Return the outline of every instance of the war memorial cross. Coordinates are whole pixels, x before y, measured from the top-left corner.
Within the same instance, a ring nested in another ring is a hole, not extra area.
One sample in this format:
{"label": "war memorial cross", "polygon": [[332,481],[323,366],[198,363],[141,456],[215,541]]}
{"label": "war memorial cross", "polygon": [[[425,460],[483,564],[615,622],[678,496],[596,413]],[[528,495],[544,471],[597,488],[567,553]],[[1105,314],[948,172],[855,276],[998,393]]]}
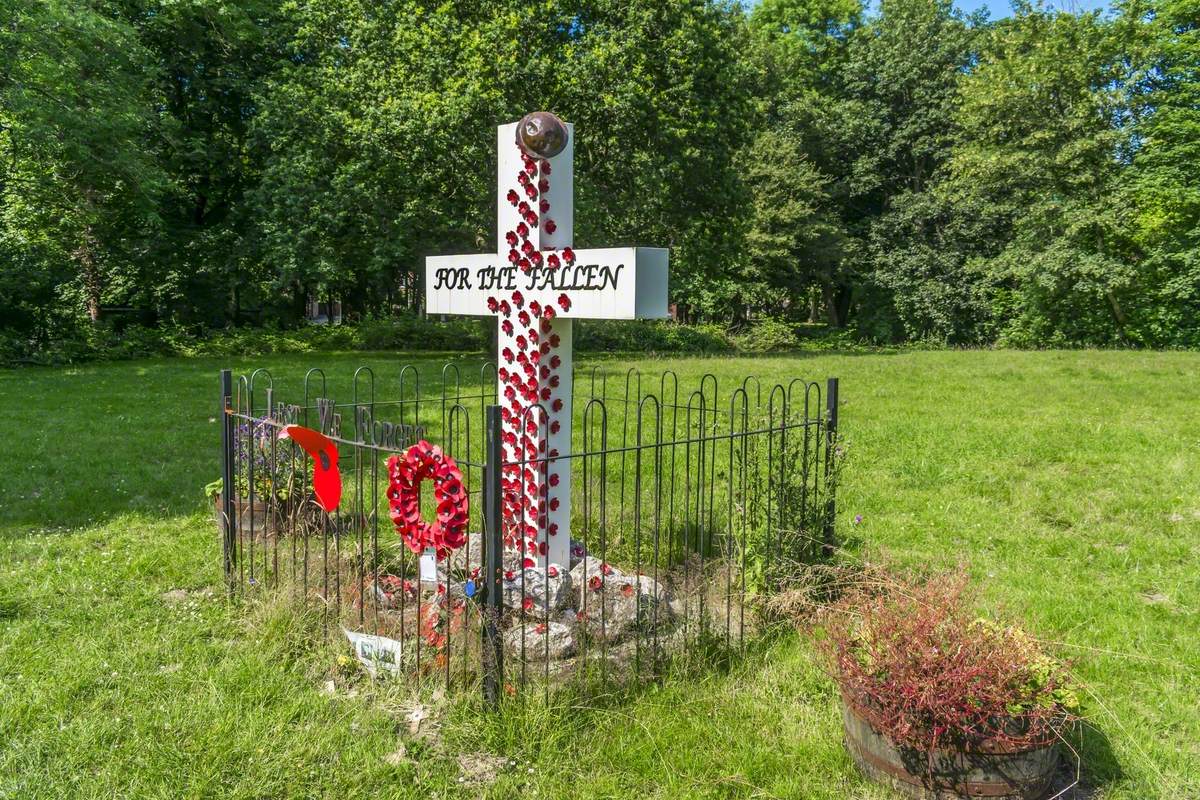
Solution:
{"label": "war memorial cross", "polygon": [[502,524],[506,546],[519,548],[523,539],[529,559],[540,564],[570,565],[571,462],[572,410],[572,326],[575,319],[634,319],[667,317],[668,250],[661,248],[631,247],[573,250],[573,126],[546,112],[534,112],[518,122],[497,127],[497,252],[484,254],[432,256],[426,259],[425,290],[427,314],[496,315],[498,324],[498,399],[502,406],[504,453]]}

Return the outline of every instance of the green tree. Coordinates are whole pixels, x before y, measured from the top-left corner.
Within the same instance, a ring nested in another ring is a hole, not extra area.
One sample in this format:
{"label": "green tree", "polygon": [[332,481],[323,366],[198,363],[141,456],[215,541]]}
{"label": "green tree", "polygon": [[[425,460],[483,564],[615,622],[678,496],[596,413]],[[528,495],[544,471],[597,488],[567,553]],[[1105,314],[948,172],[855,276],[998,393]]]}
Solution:
{"label": "green tree", "polygon": [[215,324],[236,313],[247,290],[253,305],[262,301],[254,294],[261,276],[256,275],[252,231],[253,217],[245,196],[258,184],[261,155],[250,147],[249,129],[257,110],[254,96],[284,56],[279,40],[287,35],[276,0],[244,0],[233,5],[223,0],[125,0],[124,15],[155,64],[152,105],[158,110],[157,144],[158,162],[169,180],[158,207],[163,226],[146,260],[150,262],[136,302],[184,320],[197,319]]}
{"label": "green tree", "polygon": [[844,90],[860,126],[850,178],[851,230],[863,243],[856,271],[864,277],[859,300],[860,329],[877,336],[894,336],[891,319],[898,319],[907,338],[970,342],[978,338],[980,304],[975,281],[965,260],[973,245],[961,239],[973,228],[950,205],[931,196],[961,132],[955,120],[961,76],[973,65],[980,18],[965,18],[946,0],[883,0],[878,15],[851,40]]}
{"label": "green tree", "polygon": [[109,3],[68,0],[4,0],[0,45],[5,60],[0,66],[0,192],[0,219],[5,245],[14,251],[15,270],[6,276],[4,292],[23,307],[21,276],[40,275],[33,296],[56,300],[33,313],[42,323],[72,317],[55,306],[81,308],[94,323],[107,299],[127,297],[138,285],[138,263],[159,228],[155,204],[164,180],[148,145],[155,122],[149,99],[153,65],[133,32]]}
{"label": "green tree", "polygon": [[[807,161],[795,138],[781,132],[768,130],[759,136],[743,157],[742,170],[747,184],[750,222],[747,237],[747,252],[754,269],[749,279],[763,281],[767,288],[778,293],[781,307],[807,311],[807,300],[813,291],[819,292],[826,309],[832,314],[836,308],[834,294],[843,281],[841,270],[845,259],[846,237],[827,190],[828,180]],[[835,318],[829,321],[835,325],[840,321]]]}
{"label": "green tree", "polygon": [[1149,293],[1141,321],[1140,338],[1147,343],[1195,346],[1200,343],[1200,5],[1194,0],[1161,0],[1147,4],[1133,2],[1121,5],[1121,26],[1132,29],[1130,39],[1140,42],[1140,47],[1132,48],[1136,80],[1131,82],[1131,99],[1135,148],[1129,171],[1129,197],[1136,209],[1132,222],[1132,239],[1144,255],[1142,291]]}
{"label": "green tree", "polygon": [[[844,326],[854,277],[848,269],[857,242],[846,233],[856,212],[851,202],[851,165],[859,147],[862,130],[843,85],[850,40],[862,23],[862,5],[856,0],[765,0],[750,15],[751,48],[747,51],[756,83],[754,89],[761,131],[740,159],[748,190],[745,206],[748,210],[747,278],[786,290],[773,311],[824,317],[834,326]],[[800,298],[812,290],[818,293],[820,310],[807,308]]]}
{"label": "green tree", "polygon": [[1118,122],[1126,117],[1123,88],[1127,76],[1118,41],[1098,14],[1073,15],[1020,5],[1015,16],[992,27],[979,64],[964,81],[958,119],[964,133],[955,153],[946,197],[975,208],[988,217],[1001,245],[983,266],[996,289],[994,305],[1003,339],[1018,344],[1131,342],[1129,330],[1144,287],[1137,251],[1129,236],[1129,205],[1120,201],[1122,161],[1128,135]]}
{"label": "green tree", "polygon": [[537,108],[550,108],[578,125],[582,135],[577,152],[576,242],[583,246],[635,240],[675,247],[673,293],[699,310],[716,312],[723,301],[711,291],[738,249],[733,159],[750,126],[740,57],[741,13],[726,5],[673,1],[558,3],[449,2],[432,8],[414,3],[320,0],[283,8],[297,26],[291,62],[267,82],[253,128],[267,156],[256,196],[264,255],[276,277],[276,289],[298,299],[318,286],[368,307],[389,302],[418,307],[424,254],[494,248],[494,126]]}

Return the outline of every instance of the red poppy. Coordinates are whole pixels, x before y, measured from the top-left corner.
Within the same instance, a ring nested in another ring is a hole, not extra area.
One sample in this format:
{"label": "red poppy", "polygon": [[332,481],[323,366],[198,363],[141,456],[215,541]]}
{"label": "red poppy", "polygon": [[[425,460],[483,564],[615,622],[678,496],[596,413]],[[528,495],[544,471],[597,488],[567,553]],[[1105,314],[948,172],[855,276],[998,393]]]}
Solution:
{"label": "red poppy", "polygon": [[539,203],[539,211],[543,214],[547,213],[550,208],[550,203],[545,199],[541,199]]}
{"label": "red poppy", "polygon": [[524,187],[525,195],[530,199],[534,199],[537,195],[537,191],[536,187],[531,184],[526,184]]}
{"label": "red poppy", "polygon": [[524,169],[525,169],[525,173],[531,176],[535,175],[537,171],[537,167],[536,163],[531,159],[526,161]]}
{"label": "red poppy", "polygon": [[529,228],[523,223],[517,223],[516,231],[521,238],[528,238],[529,232]]}
{"label": "red poppy", "polygon": [[560,265],[560,260],[557,254],[551,253],[546,259],[548,267],[552,269],[557,269]]}
{"label": "red poppy", "polygon": [[517,264],[520,259],[520,253],[515,249],[510,249],[508,256],[508,261],[513,264]]}
{"label": "red poppy", "polygon": [[535,265],[539,266],[541,265],[543,258],[542,254],[538,250],[529,255],[531,260]]}
{"label": "red poppy", "polygon": [[526,186],[530,184],[530,175],[525,172],[526,171],[522,171],[517,174],[517,179],[519,184]]}
{"label": "red poppy", "polygon": [[510,348],[506,347],[502,349],[501,354],[504,359],[507,363],[512,363],[514,357],[513,352]]}
{"label": "red poppy", "polygon": [[556,232],[557,227],[556,223],[551,219],[547,219],[544,225],[544,229],[548,234],[552,234]]}
{"label": "red poppy", "polygon": [[540,396],[543,401],[548,401],[551,396],[551,392],[550,388],[546,387],[541,390]]}
{"label": "red poppy", "polygon": [[505,335],[508,336],[512,335],[514,329],[511,321],[506,319],[501,322],[501,328]]}
{"label": "red poppy", "polygon": [[522,258],[518,261],[520,268],[523,273],[528,273],[531,268],[531,262],[526,258]]}
{"label": "red poppy", "polygon": [[538,226],[539,218],[537,214],[531,211],[522,215],[524,220],[529,224],[531,228],[535,228]]}
{"label": "red poppy", "polygon": [[506,317],[510,315],[512,310],[510,304],[505,300],[500,300],[500,312]]}
{"label": "red poppy", "polygon": [[519,334],[516,338],[516,344],[519,349],[524,350],[527,348],[528,344],[524,336]]}
{"label": "red poppy", "polygon": [[552,306],[546,306],[543,310],[543,317],[547,319],[552,319],[556,316],[556,312],[554,310]]}
{"label": "red poppy", "polygon": [[554,375],[550,377],[549,382],[550,387],[554,388],[558,388],[560,383],[560,379],[558,375]]}
{"label": "red poppy", "polygon": [[599,575],[594,575],[589,579],[588,584],[589,588],[593,591],[599,591],[603,586],[603,578]]}
{"label": "red poppy", "polygon": [[557,412],[561,411],[563,407],[563,401],[557,397],[552,404],[552,411]]}
{"label": "red poppy", "polygon": [[559,306],[561,307],[564,312],[569,311],[571,307],[571,299],[565,293],[560,295],[557,301]]}
{"label": "red poppy", "polygon": [[544,355],[549,353],[551,349],[551,346],[549,342],[542,342],[539,347],[539,352]]}
{"label": "red poppy", "polygon": [[554,334],[549,337],[549,342],[552,348],[556,348],[559,347],[561,340],[558,334]]}
{"label": "red poppy", "polygon": [[489,296],[487,299],[487,305],[488,309],[492,312],[496,312],[499,306],[497,299],[493,296]]}
{"label": "red poppy", "polygon": [[548,320],[543,319],[540,324],[540,329],[543,334],[547,334],[551,332],[552,327],[552,323]]}
{"label": "red poppy", "polygon": [[517,234],[513,231],[508,231],[505,237],[507,242],[510,246],[514,246],[517,244],[518,240]]}
{"label": "red poppy", "polygon": [[517,207],[519,212],[522,216],[526,214],[531,209],[528,203],[522,200]]}
{"label": "red poppy", "polygon": [[[558,355],[554,355],[550,361],[550,367],[553,369],[558,369],[561,364],[561,359]],[[551,343],[553,347],[554,345],[553,338],[552,336]]]}
{"label": "red poppy", "polygon": [[557,434],[561,427],[559,422],[556,420],[551,423],[549,429],[551,434]]}
{"label": "red poppy", "polygon": [[536,344],[539,340],[539,336],[538,332],[534,329],[530,328],[528,332],[528,337],[530,342]]}
{"label": "red poppy", "polygon": [[573,264],[575,260],[575,255],[571,247],[567,247],[562,250],[562,254],[564,261],[568,264]]}
{"label": "red poppy", "polygon": [[539,180],[538,184],[538,188],[540,192],[546,192],[549,190],[550,186],[549,182],[547,178],[544,177]]}
{"label": "red poppy", "polygon": [[528,312],[522,309],[518,315],[518,320],[522,326],[528,327],[530,322],[530,316]]}
{"label": "red poppy", "polygon": [[623,585],[621,590],[623,595],[626,597],[632,597],[634,593],[634,589],[632,583],[627,583]]}
{"label": "red poppy", "polygon": [[548,478],[548,482],[551,487],[557,487],[560,481],[558,473],[551,473]]}
{"label": "red poppy", "polygon": [[510,189],[507,194],[507,199],[510,204],[516,206],[520,199],[516,191]]}

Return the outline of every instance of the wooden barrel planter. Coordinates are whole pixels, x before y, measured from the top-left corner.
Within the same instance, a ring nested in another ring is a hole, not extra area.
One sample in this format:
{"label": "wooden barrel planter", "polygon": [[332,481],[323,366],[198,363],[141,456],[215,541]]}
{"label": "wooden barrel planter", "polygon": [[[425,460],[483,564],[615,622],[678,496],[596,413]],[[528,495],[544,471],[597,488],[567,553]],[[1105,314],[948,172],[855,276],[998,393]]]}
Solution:
{"label": "wooden barrel planter", "polygon": [[993,800],[1039,800],[1048,792],[1058,765],[1057,745],[1052,742],[1029,749],[981,748],[979,752],[936,749],[931,753],[911,748],[899,747],[873,726],[859,707],[843,695],[842,710],[846,747],[859,769],[869,777],[911,797],[927,800],[946,800],[950,798],[989,798]]}

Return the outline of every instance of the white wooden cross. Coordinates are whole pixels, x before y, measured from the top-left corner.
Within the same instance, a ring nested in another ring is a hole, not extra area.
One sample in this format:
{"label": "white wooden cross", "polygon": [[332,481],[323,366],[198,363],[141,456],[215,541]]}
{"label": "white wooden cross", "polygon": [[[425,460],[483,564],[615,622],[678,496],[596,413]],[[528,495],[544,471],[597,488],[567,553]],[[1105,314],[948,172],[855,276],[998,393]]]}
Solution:
{"label": "white wooden cross", "polygon": [[[523,537],[529,562],[570,566],[571,461],[572,421],[572,320],[662,318],[667,316],[668,251],[663,248],[625,247],[573,251],[573,126],[541,111],[498,128],[497,253],[428,257],[425,279],[426,310],[431,314],[490,315],[498,316],[498,398],[504,409],[504,462],[547,461],[505,467],[502,527],[507,547],[519,548]],[[566,135],[562,150],[545,158],[537,154],[555,151],[554,132]],[[527,148],[517,144],[520,129]]]}

